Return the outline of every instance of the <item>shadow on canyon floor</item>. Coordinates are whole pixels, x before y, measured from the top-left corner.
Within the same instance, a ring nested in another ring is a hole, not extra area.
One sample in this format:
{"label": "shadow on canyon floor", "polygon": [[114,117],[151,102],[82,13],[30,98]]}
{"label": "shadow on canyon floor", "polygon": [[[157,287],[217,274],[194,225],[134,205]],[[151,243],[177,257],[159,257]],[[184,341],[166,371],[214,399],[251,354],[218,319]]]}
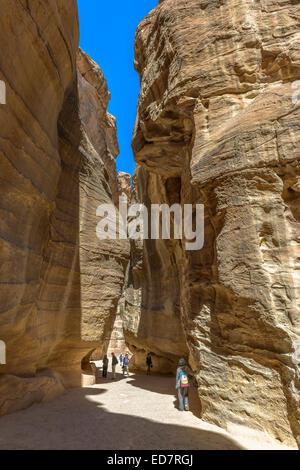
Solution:
{"label": "shadow on canyon floor", "polygon": [[[173,403],[175,408],[178,408],[178,403],[177,392],[175,388],[175,376],[173,383],[167,382],[160,380],[161,376],[151,376],[152,380],[147,382],[144,375],[133,375],[129,377],[131,378],[130,384],[134,386],[154,392],[160,394],[166,394],[174,397]],[[189,390],[189,398],[190,410],[197,418],[201,419],[201,404],[198,396],[197,389],[192,385]]]}
{"label": "shadow on canyon floor", "polygon": [[[25,410],[5,416],[0,419],[0,449],[104,449],[109,450],[140,449],[156,450],[179,449],[189,450],[196,449],[219,450],[223,449],[239,450],[241,446],[226,436],[213,432],[201,429],[201,423],[195,425],[195,418],[190,415],[193,422],[191,427],[187,423],[169,424],[162,422],[170,418],[162,415],[165,411],[157,402],[155,393],[153,398],[158,408],[148,403],[149,397],[143,402],[143,394],[124,383],[124,392],[131,393],[128,405],[120,400],[119,385],[112,390],[98,386],[75,389],[64,394],[51,402],[35,405]],[[147,406],[153,406],[153,420],[137,416]]]}
{"label": "shadow on canyon floor", "polygon": [[125,379],[129,377],[127,376],[124,377],[122,373],[116,373],[115,375],[115,379],[112,378],[112,373],[110,372],[107,373],[107,378],[103,378],[102,375],[102,369],[96,379],[96,384],[100,384],[101,386],[102,382],[104,384],[113,382],[117,382]]}

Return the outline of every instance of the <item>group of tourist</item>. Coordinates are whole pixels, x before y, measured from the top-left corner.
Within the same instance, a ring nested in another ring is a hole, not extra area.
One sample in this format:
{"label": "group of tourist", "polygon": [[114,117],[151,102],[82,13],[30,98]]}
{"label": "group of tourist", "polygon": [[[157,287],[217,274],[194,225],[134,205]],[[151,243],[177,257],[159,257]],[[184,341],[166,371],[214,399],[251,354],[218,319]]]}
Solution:
{"label": "group of tourist", "polygon": [[[178,395],[179,411],[189,411],[189,381],[189,377],[193,377],[193,372],[186,363],[185,359],[181,358],[178,363],[176,374],[176,387]],[[112,359],[111,358],[112,374],[112,379],[116,379],[116,365],[120,362],[121,367],[123,371],[123,375],[129,376],[129,355],[127,352],[125,355],[121,352],[118,360],[114,352],[111,353]],[[107,374],[109,362],[107,355],[105,355],[103,359],[103,367],[102,376],[107,379]],[[149,352],[146,358],[147,375],[151,375],[151,368],[153,367],[151,354]]]}
{"label": "group of tourist", "polygon": [[[125,375],[129,376],[129,355],[127,352],[125,355],[121,353],[119,358],[121,367],[123,371],[123,375]],[[114,352],[112,352],[111,355],[111,363],[112,379],[116,379],[116,367],[119,362]],[[107,378],[108,367],[109,365],[109,360],[107,354],[105,354],[103,358],[102,375],[103,378]]]}

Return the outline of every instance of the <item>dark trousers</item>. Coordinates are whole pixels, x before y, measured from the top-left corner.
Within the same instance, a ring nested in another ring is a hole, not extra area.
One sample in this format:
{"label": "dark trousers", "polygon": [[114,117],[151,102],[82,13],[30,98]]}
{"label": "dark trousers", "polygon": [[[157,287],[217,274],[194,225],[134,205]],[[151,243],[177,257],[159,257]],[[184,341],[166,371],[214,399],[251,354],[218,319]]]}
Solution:
{"label": "dark trousers", "polygon": [[147,365],[147,375],[151,375],[151,365]]}
{"label": "dark trousers", "polygon": [[103,369],[102,376],[105,378],[107,378],[107,367],[105,368],[104,366]]}

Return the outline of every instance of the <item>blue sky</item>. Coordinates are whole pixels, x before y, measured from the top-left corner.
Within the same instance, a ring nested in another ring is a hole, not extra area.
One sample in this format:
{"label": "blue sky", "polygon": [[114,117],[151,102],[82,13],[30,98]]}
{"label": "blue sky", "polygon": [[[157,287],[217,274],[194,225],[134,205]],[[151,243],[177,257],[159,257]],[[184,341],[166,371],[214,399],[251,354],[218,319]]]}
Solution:
{"label": "blue sky", "polygon": [[120,152],[116,162],[118,171],[125,171],[133,175],[135,164],[132,153],[131,146],[132,132],[135,120],[137,102],[139,91],[139,77],[133,68],[134,52],[134,40],[136,28],[142,19],[158,4],[158,0],[132,0],[128,2],[121,0],[112,0],[108,1],[98,0],[78,0],[80,24],[80,47],[91,56],[91,58],[99,64],[105,75],[111,95],[111,99],[108,111],[117,118],[118,136]]}

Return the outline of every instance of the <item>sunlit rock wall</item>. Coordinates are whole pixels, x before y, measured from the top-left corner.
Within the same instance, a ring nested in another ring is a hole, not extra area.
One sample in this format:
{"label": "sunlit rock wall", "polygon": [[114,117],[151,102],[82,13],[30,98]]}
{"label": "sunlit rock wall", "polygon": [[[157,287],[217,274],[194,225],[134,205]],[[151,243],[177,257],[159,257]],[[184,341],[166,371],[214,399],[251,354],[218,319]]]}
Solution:
{"label": "sunlit rock wall", "polygon": [[[299,163],[300,115],[299,106],[292,97],[295,90],[292,85],[300,76],[299,3],[291,0],[263,0],[259,2],[231,0],[165,0],[142,21],[137,31],[135,46],[135,65],[142,81],[133,144],[135,159],[142,168],[136,175],[136,187],[141,186],[140,198],[147,204],[169,200],[205,205],[205,245],[201,251],[188,251],[176,241],[147,242],[141,247],[137,270],[143,262],[154,274],[131,296],[140,316],[131,328],[136,334],[127,337],[131,343],[146,350],[158,331],[171,340],[164,342],[166,356],[174,351],[176,341],[172,343],[173,315],[180,316],[189,349],[190,362],[196,373],[203,418],[228,429],[248,427],[291,445],[300,444],[299,364],[297,357],[300,329],[299,299],[300,217],[299,190]],[[154,333],[143,324],[152,325],[166,311],[165,304],[169,309],[162,328]],[[165,285],[165,276],[172,287],[168,290]],[[149,272],[145,267],[140,278]]]}
{"label": "sunlit rock wall", "polygon": [[0,211],[0,339],[5,341],[7,350],[6,365],[0,365],[0,415],[53,397],[68,386],[81,385],[81,361],[93,348],[101,347],[103,338],[111,328],[123,284],[129,245],[123,242],[99,241],[96,236],[96,207],[103,202],[112,203],[118,200],[119,189],[114,160],[118,152],[115,121],[106,111],[109,95],[104,77],[98,66],[77,49],[79,32],[76,0],[42,2],[30,1],[13,2],[6,0],[1,4],[0,31],[0,44],[4,53],[0,55],[0,80],[5,81],[7,92],[7,104],[0,107]]}

